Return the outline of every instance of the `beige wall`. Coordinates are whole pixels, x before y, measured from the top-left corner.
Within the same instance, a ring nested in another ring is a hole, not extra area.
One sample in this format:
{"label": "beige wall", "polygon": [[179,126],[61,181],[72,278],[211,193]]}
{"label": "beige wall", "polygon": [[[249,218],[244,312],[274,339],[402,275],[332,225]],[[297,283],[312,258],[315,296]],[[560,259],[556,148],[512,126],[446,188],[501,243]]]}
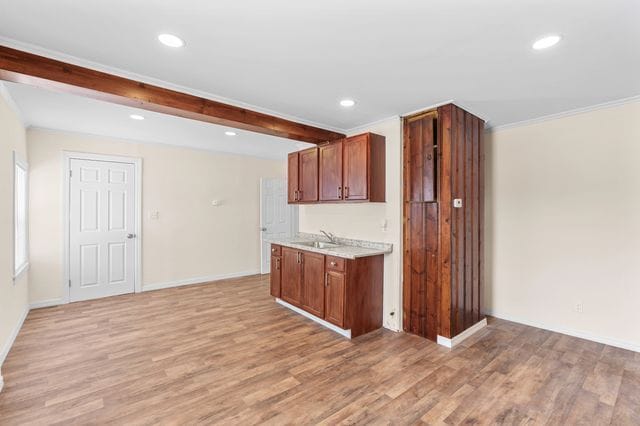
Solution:
{"label": "beige wall", "polygon": [[13,257],[13,154],[14,150],[26,159],[25,130],[15,113],[10,109],[4,98],[0,95],[0,367],[9,349],[16,331],[28,308],[28,272],[23,273],[14,283],[13,276],[14,272]]}
{"label": "beige wall", "polygon": [[[490,132],[487,136],[486,287],[485,300],[487,310],[500,317],[620,345],[640,350],[640,101],[623,105],[513,128]],[[583,305],[583,313],[575,312],[578,303]]]}
{"label": "beige wall", "polygon": [[[351,133],[356,134],[369,131],[386,137],[386,203],[327,204],[300,206],[300,216],[299,221],[300,231],[316,233],[321,229],[334,233],[341,237],[393,243],[393,253],[385,256],[384,275],[384,326],[397,331],[401,328],[401,257],[402,220],[401,213],[401,164],[402,160],[401,119],[394,118],[362,128]],[[387,231],[382,229],[381,222],[387,220]]]}
{"label": "beige wall", "polygon": [[[144,287],[190,279],[201,280],[228,275],[260,272],[259,219],[259,177],[277,177],[285,175],[285,162],[243,156],[222,154],[161,145],[135,143],[78,134],[32,129],[27,132],[28,151],[31,170],[31,253],[30,300],[34,303],[59,300],[62,296],[62,244],[63,238],[62,211],[62,154],[63,150],[138,157],[142,158],[143,179],[142,209],[143,213],[142,282]],[[159,211],[159,220],[150,220],[149,211]],[[222,200],[222,205],[215,207],[210,204],[213,199]]]}

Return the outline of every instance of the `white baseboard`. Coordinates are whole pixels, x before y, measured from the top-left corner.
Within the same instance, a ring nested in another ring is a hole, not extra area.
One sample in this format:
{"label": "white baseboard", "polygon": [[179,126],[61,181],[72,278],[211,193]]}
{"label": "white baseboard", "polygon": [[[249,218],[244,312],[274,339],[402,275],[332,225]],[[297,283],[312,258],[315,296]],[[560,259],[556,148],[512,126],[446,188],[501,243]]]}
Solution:
{"label": "white baseboard", "polygon": [[351,339],[351,330],[345,330],[336,326],[305,311],[282,300],[283,299],[275,298],[277,303],[294,311],[299,314],[300,314],[329,329],[347,338]]}
{"label": "white baseboard", "polygon": [[600,343],[611,346],[638,352],[640,352],[640,345],[631,342],[595,335],[587,332],[555,326],[538,322],[514,317],[510,315],[491,311],[487,311],[486,314],[497,318],[526,325],[559,333]]}
{"label": "white baseboard", "polygon": [[8,339],[4,344],[0,353],[0,369],[4,362],[23,324],[29,312],[29,308],[26,307],[18,322],[12,331]]}
{"label": "white baseboard", "polygon": [[150,291],[169,288],[196,284],[200,284],[212,281],[217,281],[226,279],[242,277],[260,274],[260,269],[233,273],[204,276],[190,278],[186,279],[143,285],[142,291]]}
{"label": "white baseboard", "polygon": [[48,307],[57,306],[65,303],[65,302],[62,298],[58,298],[56,299],[52,299],[34,302],[30,303],[29,305],[30,309],[35,309]]}
{"label": "white baseboard", "polygon": [[441,345],[449,348],[453,348],[469,337],[477,332],[483,328],[487,326],[487,321],[485,317],[483,319],[469,328],[465,330],[461,333],[451,338],[447,338],[438,334],[437,339],[437,343]]}

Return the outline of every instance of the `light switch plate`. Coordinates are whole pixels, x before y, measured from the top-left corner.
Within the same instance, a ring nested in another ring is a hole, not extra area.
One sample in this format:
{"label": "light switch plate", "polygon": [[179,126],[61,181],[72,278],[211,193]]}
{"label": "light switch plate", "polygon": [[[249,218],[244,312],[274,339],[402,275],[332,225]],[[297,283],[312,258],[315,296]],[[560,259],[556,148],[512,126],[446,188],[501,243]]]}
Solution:
{"label": "light switch plate", "polygon": [[463,204],[462,199],[461,199],[458,198],[453,200],[453,207],[456,208],[462,208]]}

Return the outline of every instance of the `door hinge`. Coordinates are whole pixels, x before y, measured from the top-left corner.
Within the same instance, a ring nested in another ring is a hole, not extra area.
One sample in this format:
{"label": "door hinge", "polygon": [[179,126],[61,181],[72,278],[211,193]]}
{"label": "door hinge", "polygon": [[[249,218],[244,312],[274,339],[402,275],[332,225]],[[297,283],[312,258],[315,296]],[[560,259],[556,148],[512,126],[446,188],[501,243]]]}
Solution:
{"label": "door hinge", "polygon": [[72,170],[69,170],[69,176],[72,177]]}
{"label": "door hinge", "polygon": [[68,286],[71,287],[71,280],[68,280]]}

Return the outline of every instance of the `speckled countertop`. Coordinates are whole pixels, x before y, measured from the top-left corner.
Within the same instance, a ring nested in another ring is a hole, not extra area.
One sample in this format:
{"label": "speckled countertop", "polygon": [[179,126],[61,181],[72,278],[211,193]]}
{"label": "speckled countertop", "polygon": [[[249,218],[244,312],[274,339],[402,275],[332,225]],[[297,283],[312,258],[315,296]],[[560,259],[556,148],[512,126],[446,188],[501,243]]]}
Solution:
{"label": "speckled countertop", "polygon": [[387,243],[374,242],[341,238],[336,238],[338,244],[342,244],[338,247],[324,248],[311,247],[303,244],[296,244],[296,242],[309,241],[319,241],[328,242],[327,238],[322,235],[303,233],[299,233],[297,236],[285,238],[266,238],[265,241],[270,243],[312,252],[349,259],[354,259],[364,257],[392,253],[393,244]]}

